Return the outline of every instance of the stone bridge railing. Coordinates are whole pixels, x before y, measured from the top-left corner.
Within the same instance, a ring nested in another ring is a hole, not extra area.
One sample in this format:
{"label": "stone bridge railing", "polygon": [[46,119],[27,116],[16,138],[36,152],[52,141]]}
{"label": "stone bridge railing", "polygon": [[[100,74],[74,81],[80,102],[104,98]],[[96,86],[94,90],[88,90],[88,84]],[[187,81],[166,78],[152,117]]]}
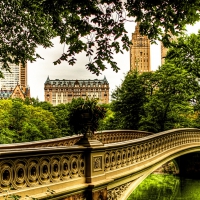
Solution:
{"label": "stone bridge railing", "polygon": [[[0,145],[0,149],[8,149],[13,148],[11,149],[18,148],[28,148],[43,147],[47,147],[66,146],[71,146],[73,145],[80,140],[83,136],[81,135],[74,135],[72,136],[68,136],[60,138],[44,140],[39,141],[27,142],[22,143],[6,144]],[[149,136],[147,135],[152,135],[152,133],[143,131],[133,130],[113,130],[111,131],[102,131],[96,132],[94,136],[95,138],[96,139],[100,141],[104,144],[105,144],[124,141],[131,140],[139,138]]]}
{"label": "stone bridge railing", "polygon": [[13,148],[4,148],[0,147],[0,198],[7,194],[6,190],[13,188],[8,194],[18,194],[23,196],[27,195],[31,197],[43,199],[47,197],[47,187],[55,191],[54,199],[63,199],[67,200],[71,198],[82,199],[107,199],[111,200],[118,199],[124,199],[129,193],[125,192],[134,188],[135,180],[141,179],[148,175],[154,168],[171,159],[186,153],[196,151],[200,151],[200,130],[196,129],[176,129],[139,138],[125,141],[110,143],[112,136],[112,140],[118,140],[116,135],[111,136],[106,144],[100,144],[88,147],[74,145],[70,147],[61,146],[45,147],[37,147],[35,146],[27,148],[21,146]]}

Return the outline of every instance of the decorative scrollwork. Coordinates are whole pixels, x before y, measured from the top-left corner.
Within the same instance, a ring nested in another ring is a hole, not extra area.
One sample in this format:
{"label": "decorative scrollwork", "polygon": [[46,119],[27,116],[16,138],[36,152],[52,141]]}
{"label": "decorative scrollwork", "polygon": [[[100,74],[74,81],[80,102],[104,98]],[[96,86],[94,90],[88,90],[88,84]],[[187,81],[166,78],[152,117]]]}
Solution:
{"label": "decorative scrollwork", "polygon": [[17,159],[13,161],[9,160],[0,161],[0,192],[3,192],[12,188],[17,190],[22,188],[29,187],[33,187],[40,184],[42,185],[45,184],[70,179],[77,177],[81,177],[85,175],[85,160],[83,154],[70,154],[72,155],[52,156],[48,156],[37,158],[39,157],[34,157],[26,159]]}
{"label": "decorative scrollwork", "polygon": [[9,159],[6,163],[6,161],[2,161],[0,164],[0,192],[5,191],[3,190],[8,190],[12,184],[13,178],[13,171],[14,163],[10,160]]}
{"label": "decorative scrollwork", "polygon": [[113,188],[110,190],[108,190],[107,195],[107,199],[110,200],[118,200],[122,195],[126,189],[130,186],[131,182],[128,182],[128,183],[121,185],[117,187]]}
{"label": "decorative scrollwork", "polygon": [[29,187],[34,186],[39,184],[38,178],[39,176],[39,160],[36,158],[30,158],[27,162],[27,173],[26,180],[27,184]]}
{"label": "decorative scrollwork", "polygon": [[97,156],[93,157],[93,171],[98,171],[102,170],[102,156]]}
{"label": "decorative scrollwork", "polygon": [[26,180],[25,175],[26,177],[26,170],[27,172],[26,168],[27,164],[26,166],[26,162],[23,158],[23,160],[16,160],[14,163],[15,168],[14,173],[12,185],[15,189],[18,189],[26,187],[27,183],[26,185]]}

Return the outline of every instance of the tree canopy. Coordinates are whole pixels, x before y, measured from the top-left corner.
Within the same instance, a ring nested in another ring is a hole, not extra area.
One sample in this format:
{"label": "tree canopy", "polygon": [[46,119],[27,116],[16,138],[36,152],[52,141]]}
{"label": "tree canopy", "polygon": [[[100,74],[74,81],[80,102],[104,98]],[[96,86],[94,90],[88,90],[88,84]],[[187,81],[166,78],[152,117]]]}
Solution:
{"label": "tree canopy", "polygon": [[152,42],[158,39],[163,40],[164,44],[168,45],[170,36],[169,32],[175,35],[183,31],[186,24],[192,24],[199,20],[199,16],[200,0],[158,0],[154,1],[144,0],[129,0],[125,1],[117,0],[59,0],[2,0],[0,3],[1,14],[0,15],[0,62],[3,63],[2,69],[9,69],[9,63],[18,63],[20,62],[24,64],[28,61],[32,62],[41,57],[36,53],[36,48],[39,44],[45,48],[53,46],[51,39],[55,37],[60,37],[60,43],[67,45],[61,56],[53,64],[58,64],[65,60],[72,66],[76,61],[76,54],[84,51],[89,59],[86,68],[98,76],[102,71],[106,69],[107,62],[116,73],[119,69],[113,57],[113,52],[118,53],[129,49],[130,42],[124,25],[126,21],[133,20],[140,23],[140,32],[148,36]]}
{"label": "tree canopy", "polygon": [[165,57],[166,62],[170,63],[174,63],[177,67],[182,67],[193,74],[197,77],[200,78],[200,69],[199,71],[200,65],[200,53],[199,49],[200,43],[200,30],[197,34],[185,35],[183,35],[177,38],[177,40],[173,41],[171,48],[168,50],[166,58]]}
{"label": "tree canopy", "polygon": [[126,76],[121,86],[116,89],[112,94],[113,101],[112,102],[111,107],[114,112],[116,117],[115,118],[119,119],[119,125],[121,125],[117,128],[135,129],[136,131],[139,127],[139,122],[141,118],[141,116],[143,112],[143,106],[147,99],[146,98],[146,92],[144,87],[143,86],[145,81],[142,76],[140,76],[138,72],[134,71],[133,72],[129,72]]}
{"label": "tree canopy", "polygon": [[189,72],[183,67],[179,67],[177,68],[175,64],[166,62],[165,64],[160,67],[156,72],[147,72],[140,74],[137,72],[130,72],[126,75],[122,85],[113,92],[112,97],[114,98],[111,104],[111,108],[114,112],[114,119],[111,120],[120,123],[114,129],[118,128],[127,129],[136,129],[154,132],[158,132],[175,128],[186,127],[199,127],[199,91],[200,87],[196,77],[193,73]]}

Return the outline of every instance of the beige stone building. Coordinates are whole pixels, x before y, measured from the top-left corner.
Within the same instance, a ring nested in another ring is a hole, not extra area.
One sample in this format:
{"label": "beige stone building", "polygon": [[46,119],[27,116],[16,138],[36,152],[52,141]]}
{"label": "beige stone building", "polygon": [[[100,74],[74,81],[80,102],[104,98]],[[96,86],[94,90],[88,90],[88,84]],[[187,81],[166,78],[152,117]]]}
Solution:
{"label": "beige stone building", "polygon": [[164,47],[163,43],[161,41],[161,65],[163,65],[165,61],[165,56],[166,58],[168,48]]}
{"label": "beige stone building", "polygon": [[100,80],[101,79],[97,79],[89,80],[91,79],[85,80],[64,80],[66,79],[60,80],[58,79],[52,80],[48,77],[44,84],[44,97],[45,101],[49,102],[55,106],[62,103],[66,103],[71,102],[73,98],[77,98],[79,97],[86,98],[86,97],[99,99],[99,103],[108,103],[109,101],[109,84],[105,76],[104,79]]}
{"label": "beige stone building", "polygon": [[[161,41],[161,64],[162,66],[165,62],[165,58],[167,54],[168,48],[164,47],[163,43]],[[173,34],[169,34],[171,35],[171,37],[170,41],[176,41],[177,39],[177,37],[172,35]]]}
{"label": "beige stone building", "polygon": [[150,41],[147,36],[144,36],[140,34],[139,29],[139,24],[138,22],[135,28],[135,32],[132,35],[132,44],[130,47],[130,70],[136,70],[140,72],[140,73],[144,72],[148,72],[151,71],[151,67],[150,52]]}

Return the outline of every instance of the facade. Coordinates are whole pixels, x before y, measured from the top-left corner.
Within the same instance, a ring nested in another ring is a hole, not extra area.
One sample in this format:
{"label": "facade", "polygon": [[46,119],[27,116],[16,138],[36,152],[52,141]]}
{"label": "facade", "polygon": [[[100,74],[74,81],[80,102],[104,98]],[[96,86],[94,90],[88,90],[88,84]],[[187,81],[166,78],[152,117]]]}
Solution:
{"label": "facade", "polygon": [[135,32],[132,35],[132,44],[130,47],[130,70],[136,70],[141,73],[143,72],[147,72],[151,71],[150,52],[150,42],[147,36],[144,36],[140,34],[139,29],[139,24],[138,22],[135,28]]}
{"label": "facade", "polygon": [[[167,54],[168,48],[164,47],[163,43],[161,41],[161,64],[162,66],[165,62],[165,58]],[[171,37],[170,41],[176,41],[177,40],[176,36],[174,36],[171,34],[170,33]]]}
{"label": "facade", "polygon": [[49,76],[44,84],[44,97],[45,101],[49,102],[55,106],[62,103],[67,103],[71,102],[73,98],[80,98],[78,97],[84,98],[88,97],[91,98],[95,98],[99,99],[99,103],[108,103],[109,101],[109,84],[105,76],[102,80],[97,79],[89,80],[91,79],[85,80],[64,80],[66,79],[61,80],[57,79],[53,80],[49,80]]}
{"label": "facade", "polygon": [[10,68],[10,72],[3,69],[1,69],[2,72],[4,76],[5,77],[0,79],[0,97],[1,99],[14,98],[21,98],[23,99],[27,97],[30,97],[30,89],[27,85],[27,63],[25,67],[21,64],[18,65],[9,63]]}
{"label": "facade", "polygon": [[164,47],[163,43],[161,41],[161,64],[162,66],[165,62],[165,56],[166,58],[168,48]]}
{"label": "facade", "polygon": [[15,64],[9,64],[11,73],[8,71],[1,69],[2,73],[3,71],[4,78],[0,79],[0,88],[4,90],[11,90],[11,88],[14,89],[18,84],[24,87],[27,87],[27,64],[24,68],[22,65],[22,64],[17,65]]}
{"label": "facade", "polygon": [[25,88],[19,85],[16,85],[16,87],[14,89],[6,90],[1,89],[0,92],[0,99],[16,98],[20,98],[24,100],[26,97],[30,98],[30,90],[29,88]]}

